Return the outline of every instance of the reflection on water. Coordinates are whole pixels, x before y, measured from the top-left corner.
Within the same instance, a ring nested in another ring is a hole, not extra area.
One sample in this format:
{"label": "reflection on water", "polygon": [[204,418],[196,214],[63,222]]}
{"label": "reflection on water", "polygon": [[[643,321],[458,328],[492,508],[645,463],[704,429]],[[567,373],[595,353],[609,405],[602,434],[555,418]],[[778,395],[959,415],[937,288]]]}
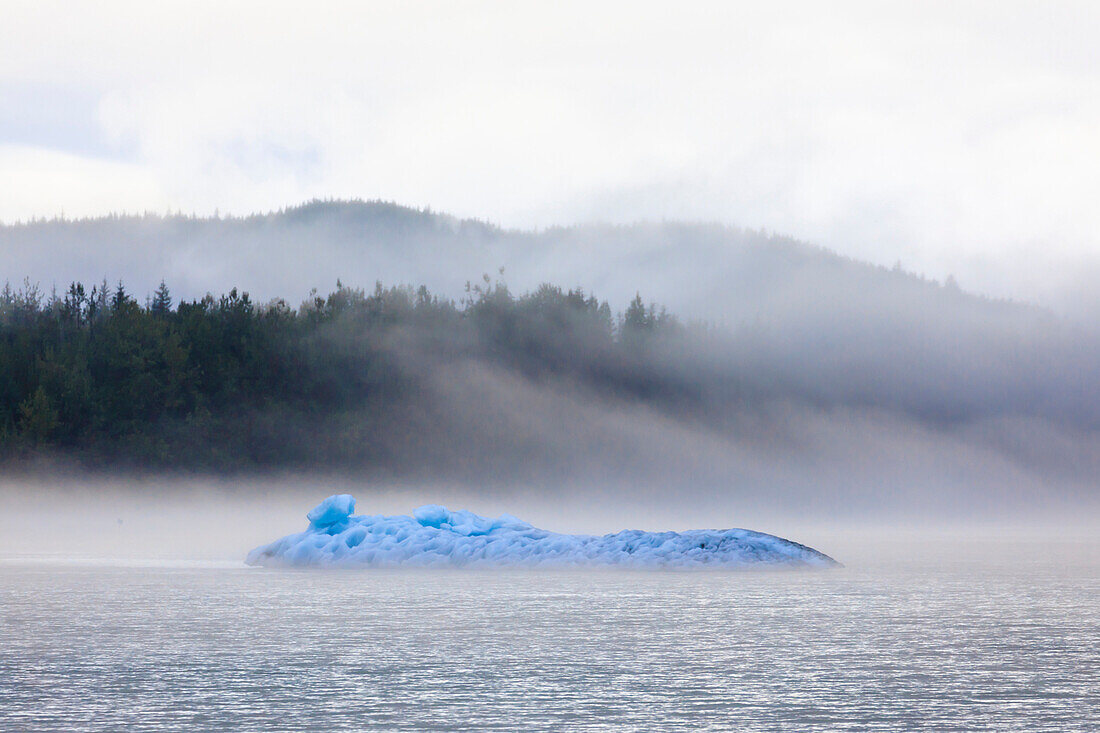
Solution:
{"label": "reflection on water", "polygon": [[0,730],[237,728],[242,729],[528,730],[885,729],[1096,730],[1100,726],[1100,575],[1094,553],[1082,561],[907,563],[860,565],[824,572],[759,573],[414,571],[278,571],[212,566],[133,566],[16,561],[0,562]]}

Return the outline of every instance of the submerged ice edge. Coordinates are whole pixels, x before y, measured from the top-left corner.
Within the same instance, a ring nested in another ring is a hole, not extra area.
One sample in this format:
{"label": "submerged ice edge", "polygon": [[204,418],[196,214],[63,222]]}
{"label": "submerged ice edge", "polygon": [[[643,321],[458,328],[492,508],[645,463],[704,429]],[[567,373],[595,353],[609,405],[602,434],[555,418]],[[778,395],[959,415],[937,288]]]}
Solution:
{"label": "submerged ice edge", "polygon": [[586,567],[671,568],[835,567],[838,563],[821,552],[795,542],[764,533],[741,529],[654,532],[631,530],[601,536],[562,534],[540,529],[509,514],[490,519],[467,511],[451,511],[435,504],[417,508],[411,516],[354,515],[355,499],[347,494],[330,496],[307,514],[309,528],[250,551],[245,563],[264,566],[426,567],[454,566],[471,567]]}

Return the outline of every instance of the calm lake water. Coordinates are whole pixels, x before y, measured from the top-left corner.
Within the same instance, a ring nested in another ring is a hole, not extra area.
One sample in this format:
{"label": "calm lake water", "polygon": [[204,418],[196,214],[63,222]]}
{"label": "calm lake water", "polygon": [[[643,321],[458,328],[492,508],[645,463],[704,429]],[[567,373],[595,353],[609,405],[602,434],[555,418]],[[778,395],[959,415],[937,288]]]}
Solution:
{"label": "calm lake water", "polygon": [[1031,546],[1007,551],[987,546],[979,554],[944,550],[876,557],[833,571],[772,573],[748,572],[275,571],[214,564],[107,563],[11,558],[0,561],[0,730],[171,730],[184,729],[305,730],[992,730],[1100,730],[1100,558],[1095,545]]}

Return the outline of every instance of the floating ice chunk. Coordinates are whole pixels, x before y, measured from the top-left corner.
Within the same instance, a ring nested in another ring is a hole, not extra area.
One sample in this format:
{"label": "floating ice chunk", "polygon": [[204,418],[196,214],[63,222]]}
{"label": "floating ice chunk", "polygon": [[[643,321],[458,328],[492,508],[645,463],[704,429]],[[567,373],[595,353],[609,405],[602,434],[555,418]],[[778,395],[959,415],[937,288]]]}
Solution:
{"label": "floating ice chunk", "polygon": [[812,548],[771,535],[742,529],[657,532],[627,530],[602,536],[560,534],[539,529],[508,514],[489,519],[467,511],[450,511],[439,505],[420,506],[411,516],[354,516],[355,499],[347,494],[329,497],[308,513],[309,529],[250,551],[246,561],[250,565],[295,565],[388,567],[401,566],[546,566],[555,567],[610,566],[644,568],[831,567],[838,563]]}
{"label": "floating ice chunk", "polygon": [[344,522],[353,513],[356,501],[351,495],[345,494],[329,496],[307,514],[307,518],[313,528],[323,528]]}

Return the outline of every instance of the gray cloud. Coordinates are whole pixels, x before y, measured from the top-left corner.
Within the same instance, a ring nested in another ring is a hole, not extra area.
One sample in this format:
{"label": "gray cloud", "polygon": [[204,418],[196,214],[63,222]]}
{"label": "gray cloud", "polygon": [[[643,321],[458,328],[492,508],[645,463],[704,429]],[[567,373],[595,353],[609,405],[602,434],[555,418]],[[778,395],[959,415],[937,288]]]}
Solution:
{"label": "gray cloud", "polygon": [[84,8],[15,3],[0,30],[0,97],[11,102],[0,128],[0,220],[152,209],[249,214],[316,197],[392,198],[522,228],[576,221],[710,220],[781,231],[878,264],[902,263],[939,279],[952,272],[969,288],[1001,296],[1027,297],[1057,308],[1083,305],[1075,272],[1100,272],[1098,146],[1100,61],[1092,33],[1097,21],[1094,3],[1001,3],[993,14],[986,3],[864,4],[797,2],[759,4],[695,3],[672,14],[664,3],[468,3],[334,4],[308,9],[296,4],[159,4],[154,12],[125,3]]}

